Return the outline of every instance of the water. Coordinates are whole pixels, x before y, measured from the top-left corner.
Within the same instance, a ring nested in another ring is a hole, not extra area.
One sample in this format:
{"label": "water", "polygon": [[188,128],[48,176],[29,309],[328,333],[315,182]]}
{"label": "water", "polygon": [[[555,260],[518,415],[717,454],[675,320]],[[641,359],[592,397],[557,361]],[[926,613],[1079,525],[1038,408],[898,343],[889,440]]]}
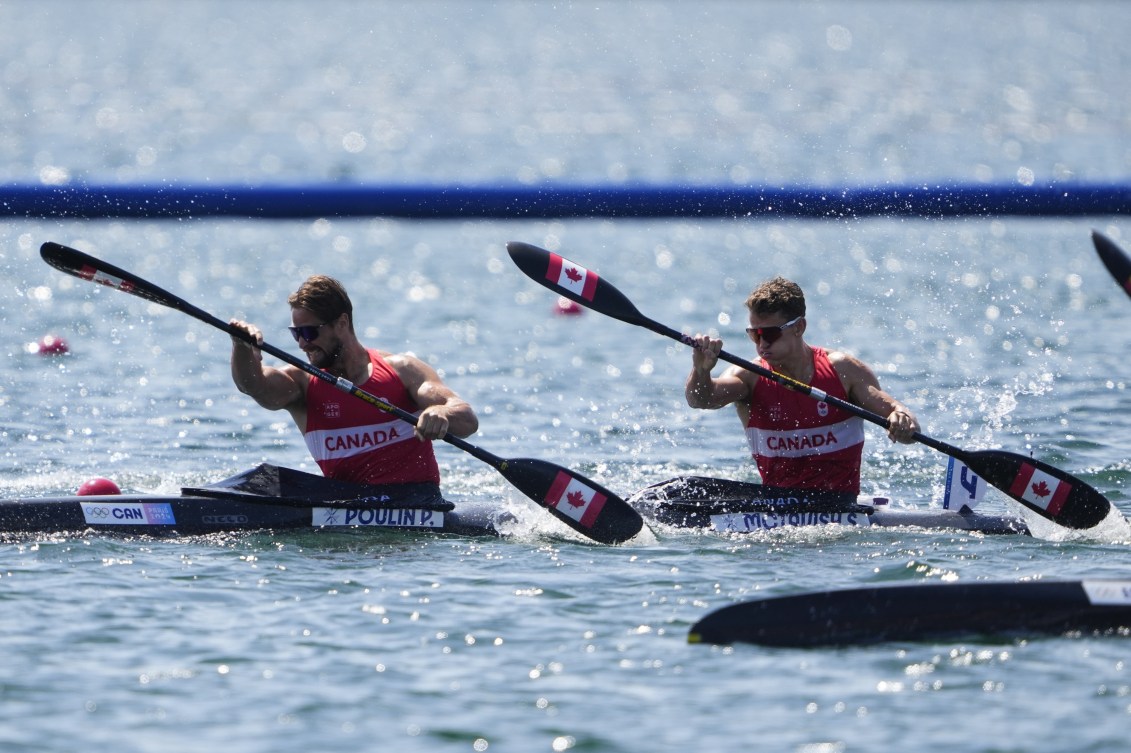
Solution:
{"label": "water", "polygon": [[[499,540],[403,536],[270,534],[173,541],[78,536],[25,538],[0,543],[4,667],[0,672],[0,740],[6,750],[187,751],[221,745],[245,751],[438,750],[892,750],[1124,751],[1131,690],[1121,639],[1073,638],[890,645],[833,651],[689,646],[686,629],[706,612],[746,598],[880,583],[1128,576],[1130,534],[1121,520],[1080,537],[1043,525],[1034,539],[904,530],[810,530],[732,537],[661,529],[625,547],[597,547],[572,535],[471,455],[439,447],[449,497],[494,499],[519,515],[511,537]],[[554,249],[602,273],[651,317],[686,332],[717,330],[742,355],[742,301],[752,284],[778,272],[797,279],[810,295],[810,341],[856,352],[918,413],[928,434],[964,447],[1030,452],[1089,481],[1128,513],[1128,301],[1096,260],[1087,234],[1094,226],[1129,244],[1118,219],[981,219],[954,222],[874,219],[848,222],[634,221],[496,222],[8,221],[0,224],[0,314],[7,334],[0,376],[0,493],[65,494],[93,475],[109,475],[126,489],[163,491],[214,480],[265,461],[313,470],[301,441],[284,416],[259,410],[229,384],[226,336],[184,315],[56,273],[37,257],[46,239],[74,245],[149,279],[219,317],[242,316],[262,324],[271,342],[290,349],[285,298],[307,273],[326,272],[347,280],[364,343],[424,356],[481,414],[475,443],[502,456],[537,457],[571,467],[623,494],[684,472],[755,479],[733,412],[691,412],[681,398],[690,356],[682,345],[599,315],[553,316],[553,297],[510,265],[504,243],[518,239]],[[9,54],[0,71],[0,175],[6,180],[669,180],[864,183],[889,180],[1125,179],[1131,166],[1123,39],[1131,14],[1122,4],[628,3],[607,5],[204,2],[178,5],[56,2],[0,5],[0,38]],[[923,446],[893,447],[870,427],[863,485],[913,508],[938,503],[946,458]],[[48,331],[65,337],[73,354],[50,360],[24,351]],[[1010,509],[992,492],[987,509]]]}

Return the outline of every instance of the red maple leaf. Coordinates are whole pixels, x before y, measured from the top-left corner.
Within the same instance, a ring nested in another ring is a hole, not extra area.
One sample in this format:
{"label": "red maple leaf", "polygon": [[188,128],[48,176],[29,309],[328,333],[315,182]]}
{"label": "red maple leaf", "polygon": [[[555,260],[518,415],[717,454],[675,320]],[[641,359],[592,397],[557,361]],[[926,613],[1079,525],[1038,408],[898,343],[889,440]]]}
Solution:
{"label": "red maple leaf", "polygon": [[566,495],[568,504],[574,507],[582,507],[587,501],[584,494],[579,491],[574,491]]}
{"label": "red maple leaf", "polygon": [[565,270],[565,274],[571,281],[575,283],[580,281],[582,277],[581,273],[576,269],[571,267]]}
{"label": "red maple leaf", "polygon": [[1044,480],[1043,480],[1038,483],[1032,485],[1031,489],[1034,494],[1039,497],[1045,497],[1049,495],[1051,491]]}

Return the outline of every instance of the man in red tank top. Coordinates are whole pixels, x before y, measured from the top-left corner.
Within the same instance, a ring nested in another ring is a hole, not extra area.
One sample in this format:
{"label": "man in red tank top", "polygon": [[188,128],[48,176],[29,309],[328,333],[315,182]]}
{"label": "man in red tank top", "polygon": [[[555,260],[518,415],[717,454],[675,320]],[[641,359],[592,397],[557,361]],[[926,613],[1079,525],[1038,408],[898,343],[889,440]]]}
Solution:
{"label": "man in red tank top", "polygon": [[[858,494],[864,433],[862,419],[827,403],[789,389],[748,370],[732,365],[716,379],[711,374],[722,348],[722,340],[697,333],[692,358],[692,369],[685,386],[685,397],[692,408],[716,409],[733,404],[743,425],[764,485],[826,490]],[[763,366],[888,418],[890,439],[909,444],[920,427],[914,414],[904,405],[881,389],[875,373],[863,362],[847,353],[811,346],[804,341],[806,306],[803,292],[797,283],[778,277],[759,285],[748,297],[749,325],[747,332],[755,344]]]}
{"label": "man in red tank top", "polygon": [[[290,298],[292,334],[311,363],[418,417],[416,426],[340,390],[294,366],[273,367],[264,364],[260,349],[234,337],[231,364],[233,379],[238,389],[269,410],[286,409],[302,433],[314,458],[328,478],[368,484],[439,482],[439,473],[431,442],[449,433],[466,438],[478,429],[478,420],[471,406],[448,387],[433,368],[414,356],[367,349],[358,340],[354,328],[352,304],[342,284],[333,278],[318,275],[308,278]],[[262,333],[256,326],[234,319],[229,323],[263,343]]]}

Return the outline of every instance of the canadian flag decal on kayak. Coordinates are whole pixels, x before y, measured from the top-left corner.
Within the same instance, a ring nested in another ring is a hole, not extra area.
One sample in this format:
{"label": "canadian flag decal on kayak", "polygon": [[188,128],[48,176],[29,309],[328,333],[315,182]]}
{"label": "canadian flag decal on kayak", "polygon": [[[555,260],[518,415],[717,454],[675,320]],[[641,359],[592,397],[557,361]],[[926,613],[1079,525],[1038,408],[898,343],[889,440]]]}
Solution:
{"label": "canadian flag decal on kayak", "polygon": [[1046,473],[1027,463],[1023,463],[1010,489],[1011,494],[1041,509],[1045,510],[1052,516],[1056,516],[1073,489],[1071,484]]}
{"label": "canadian flag decal on kayak", "polygon": [[606,496],[563,471],[559,471],[545,498],[547,505],[557,510],[587,528],[592,527],[606,502]]}
{"label": "canadian flag decal on kayak", "polygon": [[546,278],[558,287],[581,297],[588,301],[592,301],[594,296],[598,280],[597,274],[556,254],[551,253]]}

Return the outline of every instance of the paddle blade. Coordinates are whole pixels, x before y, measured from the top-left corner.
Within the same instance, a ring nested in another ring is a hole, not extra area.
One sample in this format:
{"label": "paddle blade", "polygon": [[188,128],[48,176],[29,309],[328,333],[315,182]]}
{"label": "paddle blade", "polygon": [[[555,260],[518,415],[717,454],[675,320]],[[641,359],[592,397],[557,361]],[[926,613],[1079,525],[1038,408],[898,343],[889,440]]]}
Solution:
{"label": "paddle blade", "polygon": [[[231,335],[255,343],[247,333],[234,329],[227,323],[173,294],[134,274],[75,249],[53,242],[47,242],[41,245],[41,256],[45,262],[63,272],[85,280],[110,287],[181,312],[220,329]],[[263,342],[262,349],[313,373],[317,370]]]}
{"label": "paddle blade", "polygon": [[559,255],[527,243],[511,242],[507,244],[508,252],[515,264],[530,278],[559,294],[583,306],[628,323],[647,326],[645,318],[628,298],[615,287],[592,271]]}
{"label": "paddle blade", "polygon": [[949,641],[991,636],[1057,635],[1072,631],[1114,631],[1131,626],[1131,581],[1099,581],[927,584],[870,587],[819,592],[748,601],[724,607],[705,616],[689,630],[689,642],[723,645],[739,642],[782,647],[805,647],[863,645],[892,641]]}
{"label": "paddle blade", "polygon": [[553,464],[535,459],[520,458],[504,460],[497,469],[513,485],[564,523],[580,533],[600,543],[617,544],[629,540],[643,528],[643,520],[639,513],[614,493],[577,473]]}
{"label": "paddle blade", "polygon": [[106,262],[72,248],[53,242],[47,242],[41,245],[41,256],[45,262],[61,271],[79,278],[117,289],[172,308],[180,308],[177,297],[130,273]]}
{"label": "paddle blade", "polygon": [[1092,528],[1106,518],[1110,510],[1110,502],[1098,491],[1080,479],[1046,463],[1020,455],[999,450],[965,451],[955,456],[986,481],[1032,511],[1064,527],[1078,529]]}
{"label": "paddle blade", "polygon": [[1116,282],[1131,296],[1131,259],[1116,243],[1097,231],[1092,231],[1092,240],[1101,260]]}

